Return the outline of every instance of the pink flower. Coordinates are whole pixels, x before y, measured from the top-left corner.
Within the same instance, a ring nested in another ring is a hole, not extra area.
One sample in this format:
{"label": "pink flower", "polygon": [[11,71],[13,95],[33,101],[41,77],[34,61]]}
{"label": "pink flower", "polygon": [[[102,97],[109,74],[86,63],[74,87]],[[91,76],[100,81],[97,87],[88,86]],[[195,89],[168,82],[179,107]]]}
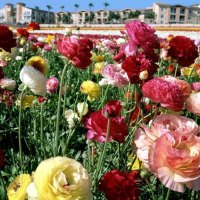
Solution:
{"label": "pink flower", "polygon": [[161,77],[160,78],[162,79],[172,83],[176,84],[182,92],[184,100],[189,97],[191,93],[191,89],[190,84],[183,80],[181,80],[172,76],[168,75],[165,76]]}
{"label": "pink flower", "polygon": [[72,61],[72,64],[81,69],[86,69],[92,62],[90,58],[92,57],[91,51],[93,47],[92,41],[87,38],[83,38],[79,39],[78,37],[74,36],[69,36],[71,37],[66,37],[64,38],[59,40],[57,44],[58,51],[64,56],[68,58]]}
{"label": "pink flower", "polygon": [[130,52],[131,51],[132,51],[136,52],[139,46],[140,47],[146,52],[154,52],[155,49],[159,49],[160,47],[159,39],[157,35],[155,34],[155,30],[154,30],[148,25],[138,20],[131,20],[133,21],[128,21],[125,26],[126,29],[129,37],[129,42],[128,40]]}
{"label": "pink flower", "polygon": [[55,93],[59,85],[59,82],[57,78],[53,77],[49,78],[46,82],[46,88],[48,93]]}
{"label": "pink flower", "polygon": [[[94,139],[100,142],[105,142],[107,129],[108,119],[106,115],[105,117],[105,110],[107,109],[111,111],[111,115],[113,113],[117,114],[120,110],[119,105],[117,105],[116,110],[112,111],[113,107],[112,106],[107,104],[102,110],[99,110],[92,113],[86,121],[85,127],[88,129],[87,136],[88,139]],[[128,134],[128,128],[126,124],[125,125],[125,120],[123,116],[119,115],[115,116],[114,114],[114,116],[110,118],[110,128],[108,141],[114,140],[120,143],[123,143],[125,139],[125,138]]]}
{"label": "pink flower", "polygon": [[100,82],[99,84],[102,85],[108,85],[106,84],[114,85],[120,88],[124,87],[129,84],[129,79],[127,74],[121,67],[121,65],[114,64],[110,64],[106,66],[105,66],[102,71],[102,76],[104,77]]}
{"label": "pink flower", "polygon": [[195,83],[191,83],[191,89],[196,92],[200,92],[200,82],[193,82]]}
{"label": "pink flower", "polygon": [[182,110],[184,101],[184,97],[183,93],[178,86],[178,84],[177,83],[173,83],[166,80],[164,80],[160,78],[154,78],[147,82],[142,86],[142,92],[144,96],[145,97],[149,98],[152,101],[158,103],[160,103],[162,107],[164,107],[169,108],[173,110],[178,111]]}
{"label": "pink flower", "polygon": [[4,89],[13,90],[14,90],[14,89],[16,85],[16,81],[12,80],[13,79],[4,78],[2,79],[0,79],[0,87]]}
{"label": "pink flower", "polygon": [[186,108],[188,111],[197,115],[200,116],[200,92],[196,93],[191,93],[190,97],[186,99],[185,104],[186,102]]}
{"label": "pink flower", "polygon": [[184,192],[184,187],[186,186],[191,189],[196,190],[200,190],[200,183],[199,185],[200,177],[200,138],[197,136],[200,132],[197,124],[191,119],[182,116],[170,115],[161,115],[157,116],[155,120],[150,127],[143,125],[136,131],[135,136],[135,143],[138,156],[140,160],[144,161],[146,167],[148,167],[152,173],[156,175],[164,185],[172,190],[180,192]]}

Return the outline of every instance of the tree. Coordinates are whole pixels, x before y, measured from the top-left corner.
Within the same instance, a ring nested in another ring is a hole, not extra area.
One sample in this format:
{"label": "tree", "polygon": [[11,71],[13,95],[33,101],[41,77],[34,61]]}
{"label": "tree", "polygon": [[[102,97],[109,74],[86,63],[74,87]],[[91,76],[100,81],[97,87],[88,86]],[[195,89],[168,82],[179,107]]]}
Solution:
{"label": "tree", "polygon": [[48,23],[50,23],[50,15],[49,11],[53,8],[49,5],[46,6],[48,10]]}
{"label": "tree", "polygon": [[105,11],[106,9],[110,4],[106,2],[104,2],[104,7]]}
{"label": "tree", "polygon": [[133,12],[133,11],[130,12],[128,17],[129,19],[132,18],[138,18],[141,13],[141,12],[137,10]]}
{"label": "tree", "polygon": [[61,5],[60,8],[63,13],[64,7],[65,9],[64,5]]}
{"label": "tree", "polygon": [[35,22],[38,22],[38,13],[40,9],[38,6],[35,6]]}
{"label": "tree", "polygon": [[69,24],[71,21],[71,13],[64,13],[63,16],[63,23],[65,23]]}
{"label": "tree", "polygon": [[115,23],[118,22],[119,18],[120,20],[120,15],[121,14],[117,13],[110,11],[109,16],[109,20],[111,23]]}
{"label": "tree", "polygon": [[149,11],[144,14],[145,16],[145,18],[154,19],[155,19],[155,13],[151,11]]}
{"label": "tree", "polygon": [[78,4],[74,4],[75,10],[76,12],[79,7],[79,5]]}
{"label": "tree", "polygon": [[93,21],[91,19],[91,8],[95,6],[91,3],[88,4],[88,5],[90,9],[89,20],[89,22]]}

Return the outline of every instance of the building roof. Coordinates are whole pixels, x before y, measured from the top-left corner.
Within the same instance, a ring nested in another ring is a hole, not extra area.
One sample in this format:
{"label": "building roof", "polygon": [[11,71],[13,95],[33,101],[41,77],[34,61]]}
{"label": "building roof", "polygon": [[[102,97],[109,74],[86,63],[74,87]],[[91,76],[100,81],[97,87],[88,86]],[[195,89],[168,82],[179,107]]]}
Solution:
{"label": "building roof", "polygon": [[158,2],[154,2],[154,4],[156,4],[160,6],[169,7],[189,7],[184,5],[178,4],[174,4],[176,5],[170,4],[166,4]]}

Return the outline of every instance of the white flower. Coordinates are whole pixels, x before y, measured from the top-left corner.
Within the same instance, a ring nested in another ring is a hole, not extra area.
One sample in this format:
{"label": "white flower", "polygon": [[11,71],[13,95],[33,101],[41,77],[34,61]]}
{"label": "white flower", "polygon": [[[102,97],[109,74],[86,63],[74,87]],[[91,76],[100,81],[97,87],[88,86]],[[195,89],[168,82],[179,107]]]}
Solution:
{"label": "white flower", "polygon": [[127,41],[123,38],[118,38],[116,41],[117,44],[120,45],[125,43]]}
{"label": "white flower", "polygon": [[15,60],[18,61],[22,60],[22,57],[20,56],[16,56]]}
{"label": "white flower", "polygon": [[36,187],[34,183],[35,182],[31,182],[27,188],[28,200],[38,200],[38,192]]}
{"label": "white flower", "polygon": [[21,71],[20,74],[20,80],[36,95],[46,96],[46,79],[44,75],[40,72],[34,68],[30,66],[24,66]]}
{"label": "white flower", "polygon": [[6,78],[2,79],[0,81],[0,87],[4,89],[4,88],[9,90],[13,90],[15,88],[16,84],[16,82],[14,80]]}
{"label": "white flower", "polygon": [[79,114],[80,117],[82,115],[83,116],[87,114],[88,112],[88,104],[85,102],[81,102],[83,103],[78,103],[77,106],[77,111]]}
{"label": "white flower", "polygon": [[75,124],[75,121],[78,120],[79,120],[78,114],[72,110],[70,109],[69,109],[65,111],[65,117],[68,123],[70,129],[74,128]]}

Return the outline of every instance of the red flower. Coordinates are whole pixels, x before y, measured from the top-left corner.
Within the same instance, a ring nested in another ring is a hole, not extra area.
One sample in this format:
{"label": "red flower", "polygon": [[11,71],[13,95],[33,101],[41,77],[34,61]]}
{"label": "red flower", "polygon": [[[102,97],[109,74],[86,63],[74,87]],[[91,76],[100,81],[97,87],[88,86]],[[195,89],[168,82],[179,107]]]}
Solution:
{"label": "red flower", "polygon": [[162,104],[161,105],[161,106],[172,109],[173,110],[178,111],[182,110],[184,102],[183,94],[177,84],[170,82],[166,80],[163,80],[159,78],[155,78],[151,80],[150,80],[143,85],[142,88],[142,92],[144,96],[145,97],[149,98],[151,101]]}
{"label": "red flower", "polygon": [[4,166],[4,161],[5,157],[4,153],[2,149],[0,149],[0,168]]}
{"label": "red flower", "polygon": [[0,48],[1,48],[8,52],[11,52],[11,48],[15,47],[17,46],[16,41],[13,36],[13,32],[10,30],[9,29],[7,26],[0,25]]}
{"label": "red flower", "polygon": [[111,100],[107,102],[103,109],[103,112],[105,116],[107,115],[111,117],[115,117],[119,115],[122,109],[122,106],[118,100]]}
{"label": "red flower", "polygon": [[[107,127],[108,119],[105,115],[104,113],[107,108],[111,114],[116,115],[119,111],[120,113],[120,105],[111,106],[107,105],[101,110],[96,111],[90,114],[89,118],[86,120],[85,127],[88,129],[87,136],[88,139],[94,139],[100,142],[105,142],[106,138]],[[126,124],[125,125],[125,120],[123,116],[120,115],[110,118],[110,128],[108,141],[111,141],[112,139],[120,143],[123,143],[125,139],[125,138],[128,134],[128,128]]]}
{"label": "red flower", "polygon": [[2,68],[0,68],[0,79],[3,79],[4,77],[4,73]]}
{"label": "red flower", "polygon": [[196,46],[192,40],[191,39],[184,36],[175,36],[174,38],[170,40],[169,45],[168,56],[170,56],[175,59],[177,59],[178,64],[184,67],[184,66],[188,66],[194,63],[195,60],[198,56],[198,51]]}
{"label": "red flower", "polygon": [[22,28],[18,28],[17,31],[17,35],[20,37],[24,37],[28,38],[29,36],[29,31],[28,33],[27,29]]}
{"label": "red flower", "polygon": [[130,52],[131,51],[135,51],[136,53],[137,48],[140,47],[146,52],[154,52],[155,49],[159,49],[160,47],[159,39],[157,35],[155,34],[155,30],[154,30],[148,25],[144,23],[137,20],[131,20],[133,21],[128,21],[125,26],[126,29],[129,37],[129,42],[128,40]]}
{"label": "red flower", "polygon": [[118,170],[113,170],[109,172],[108,172],[105,174],[103,176],[100,180],[99,185],[99,189],[103,192],[105,193],[106,197],[107,200],[138,200],[139,198],[139,190],[136,183],[137,183],[137,179],[139,178],[139,174],[138,171],[133,171],[129,173],[122,172]]}
{"label": "red flower", "polygon": [[57,44],[58,51],[64,56],[68,58],[72,61],[72,64],[81,69],[85,69],[92,63],[91,59],[90,59],[92,55],[90,51],[92,50],[93,46],[92,41],[86,38],[82,38],[80,39],[75,36],[70,36],[72,37],[65,37],[64,39],[60,39]]}
{"label": "red flower", "polygon": [[28,26],[27,27],[28,30],[40,30],[40,25],[38,23],[34,22],[30,22]]}

